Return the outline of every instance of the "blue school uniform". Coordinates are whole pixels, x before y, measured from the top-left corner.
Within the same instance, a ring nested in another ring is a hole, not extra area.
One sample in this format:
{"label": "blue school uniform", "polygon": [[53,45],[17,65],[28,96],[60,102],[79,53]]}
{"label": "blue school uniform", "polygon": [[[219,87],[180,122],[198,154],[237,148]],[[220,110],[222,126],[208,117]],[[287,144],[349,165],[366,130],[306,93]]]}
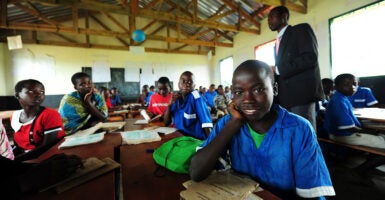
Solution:
{"label": "blue school uniform", "polygon": [[204,99],[200,96],[198,92],[194,90],[186,96],[184,100],[180,98],[172,105],[171,110],[175,126],[179,130],[186,134],[199,139],[206,139],[206,136],[204,132],[203,128],[209,127],[213,127],[211,116]]}
{"label": "blue school uniform", "polygon": [[[249,175],[261,184],[265,188],[284,199],[294,199],[296,194],[303,197],[314,197],[331,195],[335,195],[328,171],[314,132],[310,123],[303,118],[289,112],[278,105],[274,105],[273,109],[278,113],[278,117],[276,121],[266,134],[258,150],[253,140],[246,123],[242,126],[238,133],[235,134],[229,143],[229,153],[232,167],[235,171]],[[230,115],[226,115],[217,122],[213,130],[206,141],[201,145],[203,147],[209,144],[223,128],[230,118]]]}
{"label": "blue school uniform", "polygon": [[215,107],[214,103],[214,99],[217,94],[217,92],[215,91],[212,92],[208,91],[206,92],[205,92],[204,96],[206,100],[207,104],[210,108],[214,108]]}
{"label": "blue school uniform", "polygon": [[151,91],[149,91],[146,96],[145,101],[145,105],[149,106],[147,105],[149,105],[151,96],[155,93]]}
{"label": "blue school uniform", "polygon": [[347,97],[354,108],[363,108],[368,107],[372,105],[377,104],[378,102],[374,96],[370,88],[364,87],[358,87],[356,93],[355,93],[351,96]]}
{"label": "blue school uniform", "polygon": [[349,129],[356,127],[360,127],[361,125],[360,123],[353,113],[353,108],[347,97],[340,92],[336,91],[332,97],[326,109],[324,126],[326,130],[327,130],[329,134],[333,134],[337,136],[349,136],[353,134]]}

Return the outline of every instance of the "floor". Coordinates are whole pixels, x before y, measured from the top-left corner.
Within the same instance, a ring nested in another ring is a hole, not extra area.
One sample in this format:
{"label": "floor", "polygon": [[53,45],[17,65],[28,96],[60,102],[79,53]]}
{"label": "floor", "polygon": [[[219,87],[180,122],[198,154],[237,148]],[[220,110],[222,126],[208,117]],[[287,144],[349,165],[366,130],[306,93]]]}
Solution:
{"label": "floor", "polygon": [[[326,153],[324,150],[324,156],[329,169],[329,170],[336,193],[336,197],[326,198],[333,200],[385,200],[385,165],[380,166],[375,169],[377,170],[371,170],[366,174],[359,174],[352,169],[365,161],[368,154],[363,153],[361,152],[344,149],[339,149],[336,151],[331,151],[334,153]],[[337,151],[338,155],[335,153]]]}

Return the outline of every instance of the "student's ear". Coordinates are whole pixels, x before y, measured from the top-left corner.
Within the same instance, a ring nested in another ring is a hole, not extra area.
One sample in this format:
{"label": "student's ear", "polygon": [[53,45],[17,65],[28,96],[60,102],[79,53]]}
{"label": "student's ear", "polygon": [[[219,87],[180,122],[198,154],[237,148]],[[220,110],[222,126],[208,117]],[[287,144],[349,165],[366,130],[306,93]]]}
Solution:
{"label": "student's ear", "polygon": [[274,96],[277,96],[278,94],[278,86],[277,82],[274,82],[273,85],[273,92]]}

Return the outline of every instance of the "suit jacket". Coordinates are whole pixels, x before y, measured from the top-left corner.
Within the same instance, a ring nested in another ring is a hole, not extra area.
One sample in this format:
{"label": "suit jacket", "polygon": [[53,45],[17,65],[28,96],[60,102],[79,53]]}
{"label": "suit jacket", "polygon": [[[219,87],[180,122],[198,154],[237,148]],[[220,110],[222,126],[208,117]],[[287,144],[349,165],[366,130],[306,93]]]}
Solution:
{"label": "suit jacket", "polygon": [[318,44],[314,33],[310,25],[305,23],[292,26],[288,26],[281,39],[278,52],[278,55],[275,55],[276,65],[278,68],[280,74],[277,78],[278,86],[278,100],[281,105],[287,108],[298,106],[321,100],[324,96],[321,81],[318,60]]}

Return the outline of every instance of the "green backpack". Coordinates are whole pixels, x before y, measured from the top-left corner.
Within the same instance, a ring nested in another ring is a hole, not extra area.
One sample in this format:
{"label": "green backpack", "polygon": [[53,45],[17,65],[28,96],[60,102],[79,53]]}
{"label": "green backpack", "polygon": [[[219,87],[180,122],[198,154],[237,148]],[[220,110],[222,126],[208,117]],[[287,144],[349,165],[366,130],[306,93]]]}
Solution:
{"label": "green backpack", "polygon": [[196,147],[200,146],[204,142],[198,139],[186,136],[181,136],[183,137],[178,137],[166,142],[156,149],[153,154],[154,159],[157,164],[177,173],[181,173],[188,174],[189,170],[190,161],[192,157],[196,151]]}

